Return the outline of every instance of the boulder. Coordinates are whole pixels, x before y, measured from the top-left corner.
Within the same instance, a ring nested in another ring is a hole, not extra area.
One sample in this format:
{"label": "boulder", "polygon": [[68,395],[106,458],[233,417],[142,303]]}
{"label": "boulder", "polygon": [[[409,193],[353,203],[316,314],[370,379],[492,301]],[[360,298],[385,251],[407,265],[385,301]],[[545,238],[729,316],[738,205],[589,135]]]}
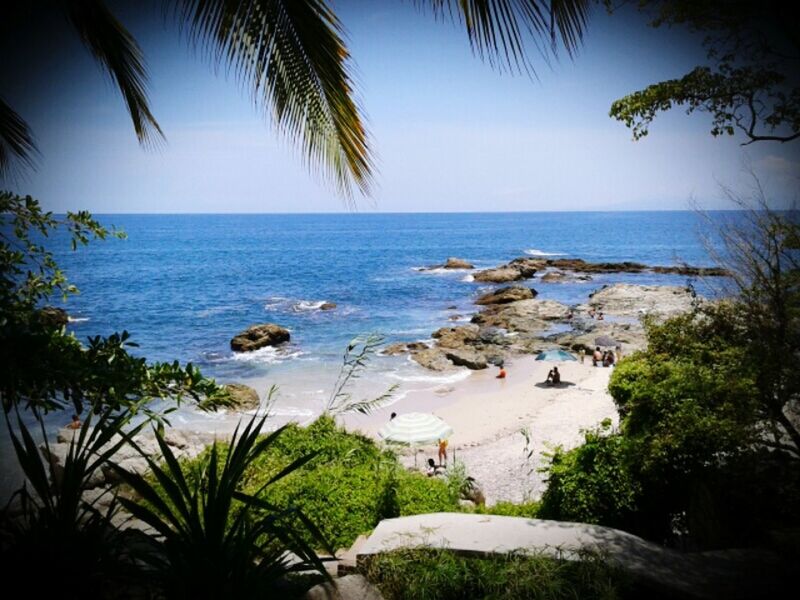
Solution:
{"label": "boulder", "polygon": [[445,371],[452,368],[452,363],[449,362],[442,351],[434,348],[427,349],[417,352],[411,355],[413,360],[425,368],[436,371]]}
{"label": "boulder", "polygon": [[480,296],[474,303],[478,305],[503,304],[534,298],[538,293],[533,289],[520,286],[510,286],[501,288]]}
{"label": "boulder", "polygon": [[546,260],[523,257],[512,260],[508,264],[507,266],[515,268],[526,278],[532,278],[538,270],[541,270],[546,264]]}
{"label": "boulder", "polygon": [[503,266],[501,267],[484,270],[477,272],[474,276],[474,281],[494,283],[507,283],[521,280],[526,278],[521,270],[511,266]]}
{"label": "boulder", "polygon": [[541,281],[546,282],[559,282],[563,281],[567,279],[567,277],[565,273],[561,271],[551,271],[546,273],[541,277]]}
{"label": "boulder", "polygon": [[388,345],[382,350],[382,354],[391,356],[408,353],[414,353],[428,348],[428,345],[422,342],[411,342],[407,343],[399,342]]}
{"label": "boulder", "polygon": [[548,321],[566,320],[571,310],[568,306],[552,300],[545,300],[527,299],[500,305],[491,305],[473,317],[472,322],[482,327],[496,327],[504,329],[510,332],[537,332],[549,327]]}
{"label": "boulder", "polygon": [[452,348],[445,350],[445,356],[454,364],[458,366],[464,366],[473,370],[479,370],[487,368],[487,361],[486,356],[470,348],[463,347],[461,348]]}
{"label": "boulder", "polygon": [[267,323],[252,326],[237,335],[231,340],[230,345],[232,350],[238,352],[246,352],[255,350],[267,346],[273,346],[290,340],[290,335],[288,330],[276,324]]}
{"label": "boulder", "polygon": [[430,348],[427,344],[423,342],[410,342],[405,345],[408,351],[412,353],[421,351]]}
{"label": "boulder", "polygon": [[650,315],[658,317],[670,317],[691,310],[693,304],[696,300],[689,289],[679,286],[655,286],[628,284],[621,283],[606,286],[592,293],[588,305],[598,311],[608,315],[631,317]]}
{"label": "boulder", "polygon": [[253,388],[243,384],[235,383],[230,383],[223,386],[229,393],[235,405],[235,410],[251,410],[258,409],[260,405],[260,398],[258,392]]}
{"label": "boulder", "polygon": [[443,327],[433,333],[432,337],[437,340],[437,346],[444,348],[459,348],[477,340],[479,328],[475,325],[470,325],[451,327]]}
{"label": "boulder", "polygon": [[337,306],[337,304],[332,302],[324,302],[324,303],[320,305],[319,310],[326,311],[335,309]]}
{"label": "boulder", "polygon": [[463,259],[452,257],[448,258],[442,268],[449,269],[474,269],[474,265]]}
{"label": "boulder", "polygon": [[69,319],[67,312],[63,309],[49,306],[45,306],[38,311],[38,319],[43,325],[51,327],[62,327],[67,325]]}
{"label": "boulder", "polygon": [[687,265],[681,265],[679,266],[656,266],[651,268],[653,272],[664,274],[676,274],[680,275],[705,277],[710,276],[730,276],[730,272],[726,269],[718,267],[695,267]]}

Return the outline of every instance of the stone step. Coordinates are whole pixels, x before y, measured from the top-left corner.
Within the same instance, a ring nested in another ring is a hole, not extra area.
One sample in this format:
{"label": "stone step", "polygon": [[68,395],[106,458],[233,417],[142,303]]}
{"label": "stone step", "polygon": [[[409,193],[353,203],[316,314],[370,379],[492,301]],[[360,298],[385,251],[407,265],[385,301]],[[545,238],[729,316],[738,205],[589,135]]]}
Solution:
{"label": "stone step", "polygon": [[351,546],[349,549],[343,552],[337,552],[337,557],[339,558],[337,571],[339,577],[357,572],[357,557],[361,549],[368,540],[368,536],[364,535],[360,535]]}

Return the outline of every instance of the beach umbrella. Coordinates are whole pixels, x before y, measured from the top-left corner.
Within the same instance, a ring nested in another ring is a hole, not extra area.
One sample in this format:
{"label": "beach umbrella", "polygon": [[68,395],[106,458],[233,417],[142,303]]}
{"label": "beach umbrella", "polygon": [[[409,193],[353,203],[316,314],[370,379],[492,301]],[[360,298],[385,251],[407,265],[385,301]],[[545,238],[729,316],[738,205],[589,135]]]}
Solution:
{"label": "beach umbrella", "polygon": [[609,347],[614,347],[620,344],[608,335],[602,335],[594,339],[596,346]]}
{"label": "beach umbrella", "polygon": [[417,460],[417,446],[436,442],[441,439],[446,439],[453,434],[453,429],[441,419],[430,413],[405,413],[395,417],[378,431],[379,436],[388,442],[408,445],[414,447],[414,455],[415,467]]}
{"label": "beach umbrella", "polygon": [[553,361],[577,361],[577,358],[570,353],[560,349],[552,349],[541,352],[534,360]]}

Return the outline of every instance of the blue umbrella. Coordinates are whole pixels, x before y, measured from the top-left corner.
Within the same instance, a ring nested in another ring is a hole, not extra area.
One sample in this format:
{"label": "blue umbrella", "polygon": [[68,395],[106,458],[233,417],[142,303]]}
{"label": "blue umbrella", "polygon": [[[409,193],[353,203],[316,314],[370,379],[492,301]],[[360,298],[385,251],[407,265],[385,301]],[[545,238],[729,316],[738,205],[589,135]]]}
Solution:
{"label": "blue umbrella", "polygon": [[561,361],[577,361],[577,358],[568,352],[560,349],[552,349],[541,352],[534,360]]}

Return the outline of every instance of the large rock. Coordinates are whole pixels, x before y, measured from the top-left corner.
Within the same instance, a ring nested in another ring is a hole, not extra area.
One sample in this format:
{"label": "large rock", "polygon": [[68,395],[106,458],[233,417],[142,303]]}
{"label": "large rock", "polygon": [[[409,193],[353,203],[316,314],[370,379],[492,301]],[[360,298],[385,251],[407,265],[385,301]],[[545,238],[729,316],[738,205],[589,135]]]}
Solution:
{"label": "large rock", "polygon": [[605,286],[591,294],[588,306],[607,315],[634,317],[649,315],[664,317],[669,317],[690,310],[695,299],[688,288],[677,286],[650,286],[619,283],[612,285]]}
{"label": "large rock", "polygon": [[38,319],[43,325],[51,327],[62,327],[67,325],[69,319],[67,312],[63,309],[49,306],[45,306],[38,311]]}
{"label": "large rock", "polygon": [[337,304],[332,302],[324,302],[324,303],[320,305],[319,310],[326,311],[335,309],[337,306]]}
{"label": "large rock", "polygon": [[383,348],[381,352],[382,354],[391,356],[408,353],[412,354],[428,348],[430,347],[422,342],[410,342],[408,343],[398,342],[396,343],[390,344]]}
{"label": "large rock", "polygon": [[235,336],[231,341],[230,346],[233,351],[242,352],[246,352],[256,350],[263,347],[272,346],[289,341],[290,335],[288,330],[278,325],[269,323],[252,326]]}
{"label": "large rock", "polygon": [[636,350],[643,349],[646,345],[646,336],[643,326],[639,323],[611,323],[603,321],[599,321],[585,329],[568,332],[555,337],[555,342],[576,352],[583,348],[589,357],[595,346],[595,339],[601,336],[607,336],[619,342],[625,355],[629,354]]}
{"label": "large rock", "polygon": [[491,305],[473,317],[472,322],[482,327],[498,327],[511,332],[536,332],[548,328],[550,321],[566,320],[570,312],[570,307],[552,300],[544,300],[528,299],[501,305]]}
{"label": "large rock", "polygon": [[448,269],[473,269],[474,265],[463,259],[453,257],[449,257],[443,266],[443,268]]}
{"label": "large rock", "polygon": [[525,279],[527,278],[520,269],[510,266],[504,266],[496,268],[479,271],[474,275],[474,281],[493,283],[508,283]]}
{"label": "large rock", "polygon": [[454,364],[458,366],[464,366],[473,370],[479,370],[487,368],[487,359],[485,355],[473,349],[466,347],[460,348],[445,349],[445,356]]}
{"label": "large rock", "polygon": [[244,411],[258,409],[260,405],[260,398],[257,391],[251,387],[243,384],[235,383],[230,383],[223,386],[229,393],[235,405],[235,409]]}
{"label": "large rock", "polygon": [[537,259],[522,257],[510,261],[507,266],[515,268],[520,271],[524,278],[532,278],[538,270],[542,269],[545,266],[546,262],[541,259]]}
{"label": "large rock", "polygon": [[478,305],[503,304],[524,300],[531,299],[537,295],[536,291],[530,288],[519,286],[510,286],[501,288],[480,296],[474,303]]}
{"label": "large rock", "polygon": [[452,363],[448,361],[444,354],[440,349],[430,348],[412,354],[411,356],[413,360],[425,368],[436,371],[445,371],[452,368]]}
{"label": "large rock", "polygon": [[460,348],[467,344],[477,341],[479,329],[476,325],[470,324],[470,325],[451,327],[443,327],[433,333],[432,337],[437,340],[437,346],[444,348]]}

